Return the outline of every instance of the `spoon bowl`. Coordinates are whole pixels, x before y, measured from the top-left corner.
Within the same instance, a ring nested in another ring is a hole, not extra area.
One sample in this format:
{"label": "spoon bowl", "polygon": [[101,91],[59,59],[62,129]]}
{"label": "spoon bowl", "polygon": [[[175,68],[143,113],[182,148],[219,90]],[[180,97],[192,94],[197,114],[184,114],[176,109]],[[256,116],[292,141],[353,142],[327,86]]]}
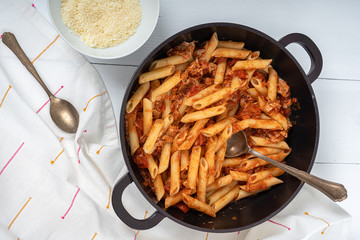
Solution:
{"label": "spoon bowl", "polygon": [[233,157],[237,157],[243,154],[248,153],[250,147],[248,145],[247,139],[245,133],[242,131],[239,132],[234,134],[227,140],[227,145],[226,149],[225,156],[230,158]]}
{"label": "spoon bowl", "polygon": [[343,185],[341,184],[322,179],[306,172],[274,160],[258,152],[253,149],[248,145],[246,136],[243,131],[239,131],[231,136],[227,141],[227,146],[225,156],[228,157],[236,157],[248,153],[260,158],[277,167],[289,174],[317,189],[329,197],[332,201],[339,202],[345,200],[347,197],[347,191]]}
{"label": "spoon bowl", "polygon": [[62,130],[65,132],[71,133],[75,133],[77,131],[79,120],[79,115],[77,111],[71,103],[65,100],[54,97],[50,97],[50,115],[55,124]]}
{"label": "spoon bowl", "polygon": [[56,98],[49,90],[40,77],[35,68],[26,55],[15,38],[14,34],[8,32],[4,32],[2,38],[2,40],[5,45],[9,47],[27,69],[35,78],[43,88],[49,97],[50,99],[50,115],[55,124],[63,131],[69,133],[75,133],[77,130],[79,122],[79,115],[77,111],[73,105],[67,101],[62,99]]}

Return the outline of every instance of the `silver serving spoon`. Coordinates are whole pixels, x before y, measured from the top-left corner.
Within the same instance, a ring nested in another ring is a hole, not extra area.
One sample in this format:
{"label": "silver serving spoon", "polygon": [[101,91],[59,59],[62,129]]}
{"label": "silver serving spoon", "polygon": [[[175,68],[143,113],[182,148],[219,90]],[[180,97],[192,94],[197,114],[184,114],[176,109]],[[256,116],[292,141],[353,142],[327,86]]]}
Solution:
{"label": "silver serving spoon", "polygon": [[236,157],[246,153],[248,153],[260,158],[277,167],[281,169],[291,175],[308,184],[317,189],[326,195],[332,200],[336,202],[340,202],[347,198],[347,191],[343,185],[335,182],[328,181],[312,175],[306,172],[276,161],[258,152],[253,149],[248,145],[246,135],[242,130],[232,135],[227,141],[226,157]]}
{"label": "silver serving spoon", "polygon": [[35,68],[21,48],[13,33],[5,32],[2,36],[2,40],[4,44],[10,48],[22,63],[41,85],[49,97],[50,99],[50,115],[55,124],[62,130],[69,133],[75,133],[77,130],[79,122],[79,115],[78,113],[72,104],[65,100],[57,98],[52,94],[41,79]]}

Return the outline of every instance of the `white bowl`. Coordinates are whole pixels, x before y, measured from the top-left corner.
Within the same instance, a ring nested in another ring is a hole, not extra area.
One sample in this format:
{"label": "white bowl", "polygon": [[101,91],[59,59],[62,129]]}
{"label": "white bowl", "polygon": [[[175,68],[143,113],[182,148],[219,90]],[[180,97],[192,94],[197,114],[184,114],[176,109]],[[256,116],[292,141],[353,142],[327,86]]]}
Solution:
{"label": "white bowl", "polygon": [[151,35],[156,25],[158,19],[159,13],[159,0],[140,0],[142,11],[142,18],[141,22],[134,35],[129,38],[128,40],[121,44],[116,46],[103,49],[93,48],[86,45],[81,41],[80,37],[70,31],[68,27],[64,23],[61,16],[61,0],[48,0],[48,8],[49,12],[52,22],[55,27],[57,31],[66,42],[72,47],[76,50],[83,54],[94,58],[105,59],[114,59],[123,57],[128,55],[132,53],[141,47],[148,39]]}

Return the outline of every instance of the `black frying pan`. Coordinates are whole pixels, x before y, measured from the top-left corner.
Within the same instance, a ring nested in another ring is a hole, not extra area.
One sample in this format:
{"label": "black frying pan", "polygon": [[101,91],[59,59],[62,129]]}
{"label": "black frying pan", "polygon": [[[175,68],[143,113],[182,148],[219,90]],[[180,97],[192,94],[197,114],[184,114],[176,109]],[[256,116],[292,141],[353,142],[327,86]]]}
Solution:
{"label": "black frying pan", "polygon": [[[137,167],[131,159],[130,149],[126,139],[125,119],[124,121],[126,104],[128,100],[138,86],[138,78],[141,73],[147,71],[150,64],[153,60],[166,57],[166,51],[184,41],[196,40],[200,42],[210,39],[213,32],[217,32],[219,40],[244,41],[248,50],[260,50],[262,58],[269,58],[273,59],[272,65],[277,71],[280,77],[287,81],[291,89],[292,97],[297,97],[301,109],[292,114],[292,119],[297,122],[290,131],[287,141],[293,150],[286,160],[287,164],[299,169],[309,172],[313,165],[317,149],[319,136],[319,117],[316,100],[311,85],[320,74],[322,67],[322,57],[318,48],[312,40],[303,34],[295,33],[286,36],[277,41],[262,32],[242,25],[227,23],[209,23],[188,28],[176,34],[165,41],[149,54],[132,77],[124,96],[120,116],[120,137],[123,154],[129,173],[122,177],[113,189],[112,202],[115,211],[121,220],[130,227],[136,229],[148,229],[153,227],[166,217],[182,225],[193,229],[210,232],[227,232],[238,231],[258,225],[274,216],[290,203],[300,190],[303,184],[297,179],[287,174],[280,176],[284,183],[273,187],[269,190],[252,197],[246,198],[230,204],[217,213],[216,219],[193,210],[185,214],[176,208],[171,207],[165,210],[163,202],[155,203],[155,196],[151,189],[143,185],[143,180]],[[125,188],[133,181],[142,194],[152,205],[156,210],[151,216],[144,220],[135,219],[127,212],[122,203],[122,195]],[[309,55],[311,60],[311,67],[309,73],[305,74],[299,64],[285,47],[292,43],[296,43],[301,45]]]}

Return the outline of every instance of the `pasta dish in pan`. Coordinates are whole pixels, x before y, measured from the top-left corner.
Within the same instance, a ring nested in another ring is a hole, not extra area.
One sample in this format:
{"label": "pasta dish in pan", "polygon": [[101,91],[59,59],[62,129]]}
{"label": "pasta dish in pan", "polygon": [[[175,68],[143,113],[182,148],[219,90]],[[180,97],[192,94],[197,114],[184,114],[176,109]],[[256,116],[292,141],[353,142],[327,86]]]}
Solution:
{"label": "pasta dish in pan", "polygon": [[248,138],[249,145],[257,151],[277,161],[283,161],[292,150],[285,141],[292,125],[289,119],[292,104],[297,100],[291,97],[288,84],[280,78],[271,65],[273,59],[261,59],[259,51],[245,50],[243,42],[227,41],[219,41],[215,32],[209,41],[199,44],[195,42],[184,42],[168,51],[167,57],[153,61],[148,71],[139,76],[139,86],[128,101],[126,107],[126,122],[127,136],[133,160],[140,169],[145,182],[155,193],[158,201],[164,200],[166,208],[173,206],[185,212],[191,208],[214,217],[216,213],[229,203],[256,194],[282,182],[278,177],[285,172],[254,156],[248,154],[235,158],[225,158],[226,142],[234,133],[244,130]]}

